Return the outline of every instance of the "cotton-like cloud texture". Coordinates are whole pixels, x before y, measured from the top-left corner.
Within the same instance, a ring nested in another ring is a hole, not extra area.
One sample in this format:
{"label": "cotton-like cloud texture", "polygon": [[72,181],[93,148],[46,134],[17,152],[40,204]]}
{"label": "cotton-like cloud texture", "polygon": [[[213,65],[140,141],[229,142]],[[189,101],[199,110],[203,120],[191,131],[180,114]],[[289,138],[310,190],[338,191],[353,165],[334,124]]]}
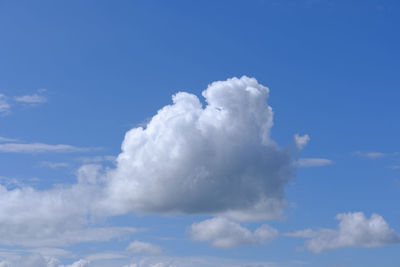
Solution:
{"label": "cotton-like cloud texture", "polygon": [[[96,223],[96,219],[133,212],[144,213],[169,214],[173,213],[218,215],[241,220],[259,220],[278,217],[285,205],[284,189],[293,176],[294,166],[289,150],[281,148],[270,138],[270,131],[273,124],[273,112],[266,102],[269,90],[252,78],[242,77],[211,84],[203,93],[206,102],[205,107],[195,95],[181,92],[173,96],[173,104],[164,107],[154,116],[145,128],[135,128],[127,132],[114,168],[102,169],[100,165],[85,165],[78,170],[76,184],[59,186],[46,190],[39,190],[23,185],[13,189],[0,185],[0,245],[36,247],[50,246],[65,246],[80,242],[105,241],[135,232],[137,228],[99,227]],[[207,224],[219,223],[228,227],[236,236],[231,237],[225,236],[227,247],[262,242],[268,239],[273,231],[264,225],[253,233],[237,224],[220,218],[198,224],[196,229]],[[28,153],[81,151],[81,148],[63,145],[0,143],[0,152]],[[224,246],[219,236],[207,240],[219,246]],[[133,252],[138,250],[138,242],[130,247]]]}
{"label": "cotton-like cloud texture", "polygon": [[314,253],[319,253],[326,250],[344,247],[377,247],[396,243],[400,243],[400,235],[390,228],[386,221],[379,214],[372,214],[369,219],[365,217],[364,213],[360,212],[355,212],[353,213],[346,213],[338,214],[335,218],[340,221],[339,226],[337,230],[322,228],[323,229],[313,230],[309,229],[287,234],[290,236],[305,238],[311,238],[306,243],[306,247]]}
{"label": "cotton-like cloud texture", "polygon": [[78,183],[71,186],[66,186],[43,191],[39,191],[29,187],[10,189],[0,185],[0,245],[47,246],[63,246],[80,242],[101,241],[106,241],[119,236],[129,234],[139,230],[134,228],[120,227],[110,227],[106,228],[94,227],[88,227],[90,223],[90,218],[98,214],[103,215],[102,211],[95,212],[95,204],[101,197],[102,189],[99,182],[99,166],[95,165],[87,165],[80,168],[78,172]]}
{"label": "cotton-like cloud texture", "polygon": [[298,135],[300,134],[295,134],[294,138],[296,146],[298,150],[302,150],[308,143],[310,140],[310,139],[309,135],[306,134],[302,136]]}
{"label": "cotton-like cloud texture", "polygon": [[173,96],[173,104],[163,107],[150,121],[145,128],[140,127],[127,131],[122,146],[122,153],[118,156],[116,169],[110,173],[110,181],[108,191],[109,199],[105,202],[111,210],[121,213],[132,211],[150,213],[223,214],[239,220],[257,220],[279,216],[284,203],[284,189],[293,174],[290,152],[279,147],[270,137],[270,131],[273,124],[273,115],[271,107],[266,103],[270,89],[258,83],[255,79],[243,76],[241,79],[235,78],[212,83],[202,94],[206,102],[204,107],[197,96],[182,91]]}
{"label": "cotton-like cloud texture", "polygon": [[0,260],[0,267],[89,267],[89,261],[83,260],[79,260],[69,265],[62,265],[58,259],[51,257],[41,255],[36,253],[37,254],[32,254],[17,256],[12,259],[8,260]]}
{"label": "cotton-like cloud texture", "polygon": [[197,241],[203,241],[210,242],[213,246],[221,248],[231,248],[244,245],[262,244],[273,239],[278,236],[278,231],[275,229],[267,225],[263,225],[253,232],[252,232],[235,222],[219,217],[192,224],[190,228],[190,234],[193,239]]}

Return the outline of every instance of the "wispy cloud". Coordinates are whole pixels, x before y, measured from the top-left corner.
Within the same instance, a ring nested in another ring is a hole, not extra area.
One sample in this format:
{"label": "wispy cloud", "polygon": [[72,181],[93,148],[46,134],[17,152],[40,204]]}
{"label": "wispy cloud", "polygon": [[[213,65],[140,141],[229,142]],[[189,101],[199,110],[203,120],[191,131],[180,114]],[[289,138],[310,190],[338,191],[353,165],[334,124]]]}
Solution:
{"label": "wispy cloud", "polygon": [[54,162],[44,161],[40,163],[40,166],[45,167],[51,168],[54,169],[65,167],[68,167],[69,165],[68,163],[64,162]]}
{"label": "wispy cloud", "polygon": [[333,163],[333,161],[329,159],[323,158],[299,158],[296,163],[298,167],[316,167],[329,165]]}
{"label": "wispy cloud", "polygon": [[7,143],[3,144],[0,144],[0,152],[5,153],[42,153],[51,152],[60,153],[79,152],[100,149],[98,148],[85,148],[62,144],[53,145],[41,143]]}
{"label": "wispy cloud", "polygon": [[372,159],[382,158],[386,156],[386,154],[381,152],[365,152],[357,151],[353,153],[355,155],[361,157]]}
{"label": "wispy cloud", "polygon": [[116,160],[116,158],[115,156],[107,155],[106,156],[102,156],[86,157],[80,157],[76,159],[84,163],[93,163],[108,162],[106,161],[112,162]]}
{"label": "wispy cloud", "polygon": [[10,138],[8,138],[0,136],[0,142],[14,142],[18,141],[18,139]]}
{"label": "wispy cloud", "polygon": [[125,249],[128,251],[132,253],[141,254],[158,254],[162,252],[162,251],[161,247],[158,246],[150,243],[138,241],[136,240],[132,242],[131,242],[127,248]]}
{"label": "wispy cloud", "polygon": [[18,96],[13,99],[17,102],[28,104],[39,104],[47,102],[47,98],[42,94],[47,90],[45,89],[39,89],[37,93],[30,95],[28,95]]}
{"label": "wispy cloud", "polygon": [[7,115],[10,111],[10,105],[7,100],[7,97],[5,95],[1,94],[0,95],[0,115]]}

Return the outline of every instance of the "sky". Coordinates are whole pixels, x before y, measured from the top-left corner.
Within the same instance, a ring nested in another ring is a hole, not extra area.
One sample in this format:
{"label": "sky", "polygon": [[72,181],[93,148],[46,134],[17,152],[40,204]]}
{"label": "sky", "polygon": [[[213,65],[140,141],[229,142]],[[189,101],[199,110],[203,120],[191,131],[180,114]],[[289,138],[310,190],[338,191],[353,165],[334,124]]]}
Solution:
{"label": "sky", "polygon": [[11,1],[0,1],[0,267],[63,267],[230,266],[297,267],[398,266],[400,238],[400,153],[399,141],[400,57],[399,49],[400,3],[388,0],[346,1],[317,0],[185,1],[124,0],[112,1]]}

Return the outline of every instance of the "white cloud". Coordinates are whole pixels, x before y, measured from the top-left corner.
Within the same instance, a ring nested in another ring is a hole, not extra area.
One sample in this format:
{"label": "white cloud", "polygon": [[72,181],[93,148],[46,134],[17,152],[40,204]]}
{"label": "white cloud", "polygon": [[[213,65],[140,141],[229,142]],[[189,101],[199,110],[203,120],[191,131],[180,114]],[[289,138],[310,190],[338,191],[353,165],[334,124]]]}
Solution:
{"label": "white cloud", "polygon": [[371,159],[375,159],[385,157],[386,155],[385,153],[379,152],[362,152],[358,151],[353,153],[358,156],[367,158]]}
{"label": "white cloud", "polygon": [[46,167],[54,169],[66,167],[70,166],[69,165],[69,164],[65,162],[54,162],[44,161],[40,163],[40,166],[45,167]]}
{"label": "white cloud", "polygon": [[333,161],[328,159],[322,158],[301,158],[297,160],[297,166],[300,167],[316,167],[329,165],[333,163]]}
{"label": "white cloud", "polygon": [[117,159],[116,158],[115,156],[107,155],[106,156],[102,156],[86,157],[79,157],[78,160],[86,164],[88,163],[92,163],[109,162],[113,162]]}
{"label": "white cloud", "polygon": [[[38,190],[23,185],[13,189],[0,185],[0,244],[37,247],[70,245],[78,242],[103,241],[135,232],[136,228],[107,228],[95,227],[93,223],[97,218],[133,212],[165,214],[171,213],[224,215],[239,220],[260,220],[278,217],[285,205],[284,190],[294,173],[294,166],[289,149],[282,149],[269,137],[273,121],[272,109],[266,102],[269,90],[254,79],[244,77],[213,83],[203,93],[207,104],[204,108],[196,96],[186,93],[178,93],[173,98],[174,103],[161,109],[144,128],[134,128],[126,134],[122,147],[122,152],[117,159],[117,167],[103,172],[98,165],[85,165],[77,173],[77,183],[69,186],[58,186],[49,190]],[[26,153],[83,151],[89,149],[65,145],[5,143],[0,145],[0,152]],[[253,232],[249,231],[251,238],[238,237],[232,241],[233,246],[243,242],[254,243],[271,230],[266,225]],[[239,229],[246,229],[237,224]]]}
{"label": "white cloud", "polygon": [[132,253],[143,254],[158,254],[162,252],[162,251],[161,247],[158,246],[150,243],[138,241],[136,240],[132,242],[131,242],[127,248],[125,249],[128,251]]}
{"label": "white cloud", "polygon": [[309,229],[287,234],[289,236],[305,238],[309,238],[311,240],[306,241],[306,247],[314,253],[319,253],[326,250],[344,247],[377,247],[391,244],[400,243],[400,235],[390,228],[386,221],[379,214],[372,214],[369,219],[365,217],[364,213],[360,212],[355,212],[353,213],[346,213],[338,214],[335,218],[340,221],[338,229],[329,229],[323,228],[315,230]]}
{"label": "white cloud", "polygon": [[0,267],[89,267],[89,261],[82,259],[75,262],[69,265],[62,265],[58,259],[37,253],[32,254],[24,255],[17,256],[12,259],[4,260],[0,260]]}
{"label": "white cloud", "polygon": [[10,111],[10,105],[7,101],[7,97],[5,95],[1,94],[0,95],[0,115],[7,115]]}
{"label": "white cloud", "polygon": [[81,242],[100,241],[107,241],[116,237],[133,233],[139,230],[135,228],[115,227],[109,227],[105,228],[89,226],[89,217],[92,221],[97,215],[101,216],[102,212],[96,210],[96,204],[102,196],[101,182],[95,180],[99,175],[99,167],[95,165],[83,166],[78,173],[78,183],[71,186],[60,187],[44,191],[39,191],[29,187],[16,188],[9,191],[6,187],[0,185],[0,244],[9,246],[18,245],[38,247],[47,246],[63,246]]}
{"label": "white cloud", "polygon": [[11,138],[1,137],[0,135],[0,142],[16,142],[17,140],[18,139]]}
{"label": "white cloud", "polygon": [[44,256],[40,254],[27,254],[29,255],[24,255],[18,256],[12,259],[3,260],[0,260],[0,267],[62,267],[58,259],[46,256]]}
{"label": "white cloud", "polygon": [[221,248],[231,248],[239,246],[247,245],[262,244],[273,239],[278,236],[278,231],[275,229],[267,225],[263,225],[253,232],[243,227],[237,223],[223,218],[218,217],[210,219],[201,222],[192,224],[190,228],[190,233],[192,238],[197,241],[201,241],[210,242],[213,246]]}
{"label": "white cloud", "polygon": [[194,267],[213,267],[217,266],[222,267],[277,267],[280,265],[270,262],[260,262],[248,261],[237,259],[229,259],[210,257],[186,257],[188,258],[180,257],[182,258],[174,257],[176,258],[168,257],[150,257],[146,258],[137,259],[133,260],[131,264],[125,265],[122,267]]}
{"label": "white cloud", "polygon": [[41,104],[47,102],[47,98],[41,94],[47,90],[45,89],[39,89],[37,93],[31,95],[27,95],[19,96],[14,98],[16,102],[24,103],[29,104]]}
{"label": "white cloud", "polygon": [[0,152],[7,153],[41,153],[52,152],[59,153],[78,152],[92,150],[95,148],[85,148],[77,147],[69,145],[61,144],[54,145],[39,143],[27,143],[23,144],[19,143],[7,143],[3,144],[0,144]]}
{"label": "white cloud", "polygon": [[308,134],[306,134],[302,136],[298,135],[300,134],[295,134],[294,138],[296,146],[298,150],[302,150],[308,143],[310,140],[310,138]]}
{"label": "white cloud", "polygon": [[140,127],[127,131],[122,147],[122,152],[117,159],[117,168],[109,173],[111,180],[108,190],[110,198],[103,202],[118,214],[132,211],[150,213],[221,214],[240,220],[258,220],[278,217],[284,205],[284,188],[292,177],[293,167],[290,151],[280,148],[270,137],[270,130],[273,124],[273,115],[271,107],[267,103],[269,89],[258,83],[254,78],[240,77],[212,83],[202,94],[207,103],[204,108],[197,96],[188,93],[180,92],[173,96],[173,104],[163,107],[150,121],[145,128]]}
{"label": "white cloud", "polygon": [[61,267],[89,267],[90,265],[90,261],[83,259],[81,259],[69,265],[64,266],[64,265],[62,266],[58,266]]}

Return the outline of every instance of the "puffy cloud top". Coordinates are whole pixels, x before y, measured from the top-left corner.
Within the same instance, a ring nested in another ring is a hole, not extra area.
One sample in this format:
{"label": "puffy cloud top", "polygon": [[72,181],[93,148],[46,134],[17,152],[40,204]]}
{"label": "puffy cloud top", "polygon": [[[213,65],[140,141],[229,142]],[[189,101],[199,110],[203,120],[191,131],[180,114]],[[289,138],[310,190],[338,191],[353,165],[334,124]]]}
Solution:
{"label": "puffy cloud top", "polygon": [[270,131],[273,124],[273,112],[267,101],[269,89],[258,83],[256,79],[245,76],[212,83],[202,94],[207,102],[204,108],[196,95],[180,92],[173,96],[173,104],[164,107],[152,118],[145,128],[140,127],[127,131],[122,146],[122,152],[117,159],[117,168],[109,173],[111,181],[108,186],[108,198],[105,202],[110,209],[120,213],[131,211],[155,213],[222,214],[241,220],[265,219],[278,216],[284,203],[284,188],[292,176],[292,165],[290,153],[286,150],[279,147],[270,137]]}
{"label": "puffy cloud top", "polygon": [[275,229],[267,225],[263,225],[253,232],[250,231],[239,224],[228,220],[224,218],[217,218],[219,217],[192,224],[190,229],[190,233],[193,239],[197,241],[209,241],[213,246],[223,248],[231,248],[242,245],[261,244],[271,240],[278,236],[278,231]]}
{"label": "puffy cloud top", "polygon": [[326,250],[344,247],[354,247],[358,246],[363,247],[377,247],[396,243],[400,243],[400,235],[391,229],[383,217],[377,214],[372,214],[369,219],[365,217],[364,213],[360,212],[356,212],[352,213],[344,213],[336,215],[336,219],[341,221],[337,230],[324,228],[316,230],[307,229],[286,235],[297,237],[310,238],[306,243],[306,247],[314,253],[319,253]]}

